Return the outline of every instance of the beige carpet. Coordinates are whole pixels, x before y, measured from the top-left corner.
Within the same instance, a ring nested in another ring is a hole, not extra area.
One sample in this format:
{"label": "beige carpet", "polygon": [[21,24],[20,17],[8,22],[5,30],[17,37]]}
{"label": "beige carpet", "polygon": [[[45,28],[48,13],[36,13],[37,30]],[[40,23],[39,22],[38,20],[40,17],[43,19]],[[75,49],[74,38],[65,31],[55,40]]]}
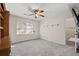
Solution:
{"label": "beige carpet", "polygon": [[76,53],[74,47],[65,45],[62,45],[51,42],[45,40],[39,39],[35,40],[33,40],[25,42],[23,42],[13,45],[15,47],[12,47],[11,57],[12,56],[79,56],[79,53]]}

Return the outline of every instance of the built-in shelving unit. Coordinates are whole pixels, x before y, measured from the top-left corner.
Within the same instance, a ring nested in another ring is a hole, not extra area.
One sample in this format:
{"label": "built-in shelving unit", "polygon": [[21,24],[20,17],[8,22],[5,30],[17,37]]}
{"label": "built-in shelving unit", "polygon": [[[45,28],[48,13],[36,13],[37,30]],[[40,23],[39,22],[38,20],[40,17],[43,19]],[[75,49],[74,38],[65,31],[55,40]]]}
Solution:
{"label": "built-in shelving unit", "polygon": [[11,47],[10,41],[11,43],[10,39],[9,34],[9,11],[6,10],[5,5],[4,3],[0,3],[0,56],[6,56],[10,54],[10,45]]}

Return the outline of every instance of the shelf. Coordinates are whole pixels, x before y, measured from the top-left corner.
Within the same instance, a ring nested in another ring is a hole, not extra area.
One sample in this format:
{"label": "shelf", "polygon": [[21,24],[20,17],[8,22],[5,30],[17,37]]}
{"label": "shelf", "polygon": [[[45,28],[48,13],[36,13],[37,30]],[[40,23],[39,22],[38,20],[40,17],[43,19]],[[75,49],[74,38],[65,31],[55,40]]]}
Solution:
{"label": "shelf", "polygon": [[0,4],[0,12],[4,12],[2,7],[1,6]]}
{"label": "shelf", "polygon": [[4,19],[3,18],[3,17],[1,13],[0,14],[0,18]]}
{"label": "shelf", "polygon": [[0,12],[4,12],[2,8],[0,6]]}
{"label": "shelf", "polygon": [[0,27],[0,30],[4,28],[2,27]]}

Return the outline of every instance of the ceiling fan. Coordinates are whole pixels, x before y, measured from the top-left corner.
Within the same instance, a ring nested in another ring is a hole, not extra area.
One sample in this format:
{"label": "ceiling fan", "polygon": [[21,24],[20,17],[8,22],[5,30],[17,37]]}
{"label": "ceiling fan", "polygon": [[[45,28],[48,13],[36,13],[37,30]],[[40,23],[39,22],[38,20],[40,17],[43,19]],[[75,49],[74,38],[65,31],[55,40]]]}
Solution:
{"label": "ceiling fan", "polygon": [[[44,10],[42,10],[38,8],[34,8],[34,9],[30,7],[27,8],[29,12],[30,11],[32,13],[27,16],[32,16],[32,15],[36,18],[40,17],[38,16],[45,17],[44,14]],[[26,15],[28,14],[23,14]]]}

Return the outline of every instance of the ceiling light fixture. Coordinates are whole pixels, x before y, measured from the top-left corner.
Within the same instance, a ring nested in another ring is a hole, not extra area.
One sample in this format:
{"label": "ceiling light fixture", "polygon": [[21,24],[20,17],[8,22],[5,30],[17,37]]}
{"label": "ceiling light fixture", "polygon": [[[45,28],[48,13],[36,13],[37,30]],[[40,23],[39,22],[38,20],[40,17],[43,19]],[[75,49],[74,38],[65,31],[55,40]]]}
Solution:
{"label": "ceiling light fixture", "polygon": [[[35,19],[36,18],[40,17],[38,16],[45,17],[44,14],[44,10],[36,9],[28,10],[33,13],[28,15],[29,16],[34,15]],[[25,13],[24,15],[26,15]]]}
{"label": "ceiling light fixture", "polygon": [[34,8],[33,13],[35,17],[35,18],[40,17],[38,16],[44,17],[44,13],[43,15],[44,10],[36,9],[35,10]]}

